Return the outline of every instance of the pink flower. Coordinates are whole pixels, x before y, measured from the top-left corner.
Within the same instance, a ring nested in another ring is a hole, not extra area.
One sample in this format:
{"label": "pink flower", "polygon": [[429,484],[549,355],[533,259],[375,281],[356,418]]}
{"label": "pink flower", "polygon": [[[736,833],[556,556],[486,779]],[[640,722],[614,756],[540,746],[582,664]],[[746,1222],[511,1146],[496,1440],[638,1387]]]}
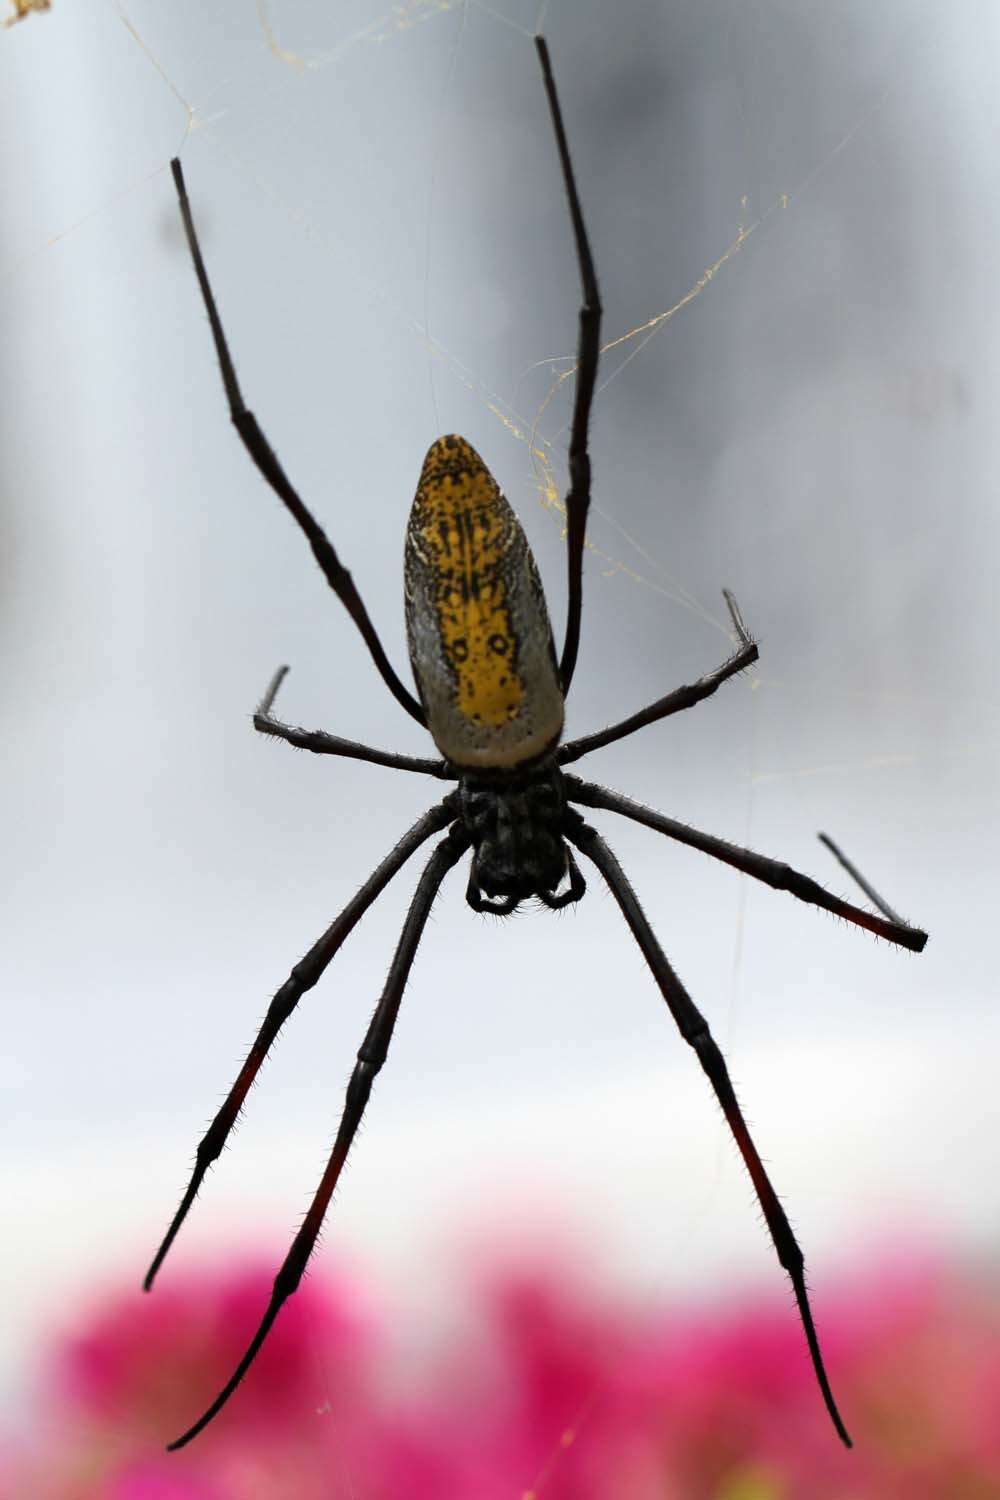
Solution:
{"label": "pink flower", "polygon": [[925,1264],[894,1262],[816,1305],[833,1384],[858,1445],[852,1454],[840,1448],[822,1406],[793,1307],[779,1296],[657,1313],[624,1309],[565,1259],[546,1269],[470,1269],[479,1304],[473,1325],[424,1368],[418,1386],[402,1399],[393,1350],[346,1282],[324,1289],[313,1276],[285,1308],[244,1385],[218,1420],[189,1448],[168,1456],[161,1445],[186,1427],[227,1378],[267,1302],[271,1275],[257,1270],[168,1282],[149,1299],[132,1292],[106,1296],[57,1344],[29,1450],[0,1469],[3,1500],[520,1500],[530,1494],[541,1500],[996,1500],[1000,1495],[1000,1304],[984,1287]]}
{"label": "pink flower", "polygon": [[164,1444],[185,1430],[226,1381],[256,1327],[270,1294],[271,1272],[245,1268],[234,1273],[169,1279],[149,1297],[131,1289],[100,1297],[55,1350],[43,1405],[49,1413],[35,1459],[20,1468],[10,1493],[19,1500],[253,1500],[327,1500],[331,1474],[363,1461],[368,1419],[377,1405],[370,1388],[370,1371],[379,1346],[372,1322],[357,1311],[360,1298],[326,1290],[309,1277],[283,1312],[223,1422],[212,1424],[195,1445],[170,1456]]}

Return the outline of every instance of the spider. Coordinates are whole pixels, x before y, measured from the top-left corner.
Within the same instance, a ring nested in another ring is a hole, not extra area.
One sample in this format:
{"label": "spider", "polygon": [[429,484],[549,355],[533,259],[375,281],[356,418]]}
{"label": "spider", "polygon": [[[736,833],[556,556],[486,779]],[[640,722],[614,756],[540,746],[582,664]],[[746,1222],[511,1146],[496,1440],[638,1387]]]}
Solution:
{"label": "spider", "polygon": [[408,859],[435,834],[440,836],[420,875],[378,1004],[357,1056],[332,1154],[308,1212],[278,1273],[259,1327],[228,1383],[199,1419],[170,1448],[186,1445],[217,1415],[243,1379],[282,1307],[300,1283],[379,1070],[385,1062],[405,986],[434,898],[446,874],[472,849],[466,900],[474,911],[508,915],[530,896],[555,910],[581,900],[586,886],[573,850],[594,864],[616,900],[683,1038],[693,1049],[715,1093],[751,1180],[780,1263],[790,1277],[816,1378],[837,1434],[851,1446],[826,1374],[806,1290],[803,1256],[745,1123],[722,1055],[701,1014],[668,961],[615,854],[577,808],[616,812],[904,947],[921,952],[927,935],[898,918],[831,843],[831,847],[884,915],[854,906],[791,867],[686,825],[566,772],[580,757],[704,700],[759,658],[732,593],[723,590],[737,648],[721,666],[607,729],[562,744],[564,707],[579,653],[585,527],[591,488],[588,430],[600,352],[601,303],[546,41],[535,39],[571,221],[582,291],[567,501],[568,610],[564,644],[558,660],[538,572],[524,532],[490,472],[467,441],[454,435],[437,438],[426,456],[406,532],[405,605],[409,654],[418,694],[411,693],[391,666],[355,585],[331,542],[298,495],[241,393],[198,241],[179,160],[171,166],[185,232],[214,339],[232,422],[252,460],[306,535],[320,569],[360,631],[383,681],[405,711],[431,733],[441,758],[421,760],[281,723],[271,711],[287,668],[277,670],[254,717],[255,730],[318,754],[353,758],[454,783],[446,795],[408,830],[278,989],[239,1076],[198,1147],[193,1175],[144,1281],[149,1291],[212,1162],[218,1158],[266,1054],[304,993],[316,984],[353,928]]}

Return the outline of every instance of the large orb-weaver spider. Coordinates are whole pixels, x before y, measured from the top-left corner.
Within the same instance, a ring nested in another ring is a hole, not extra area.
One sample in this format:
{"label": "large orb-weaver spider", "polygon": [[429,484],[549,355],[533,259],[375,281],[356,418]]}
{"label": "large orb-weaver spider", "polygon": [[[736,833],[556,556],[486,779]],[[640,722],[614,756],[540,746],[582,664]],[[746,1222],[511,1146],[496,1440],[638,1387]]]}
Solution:
{"label": "large orb-weaver spider", "polygon": [[884,915],[880,917],[838,898],[789,866],[699,831],[563,771],[583,755],[704,700],[759,656],[731,593],[723,591],[739,648],[720,667],[605,730],[561,745],[564,702],[573,678],[579,643],[585,526],[590,500],[589,420],[600,353],[601,308],[592,256],[581,210],[546,42],[535,38],[572,222],[583,297],[579,315],[578,368],[569,452],[570,489],[567,496],[568,614],[563,650],[558,664],[539,575],[521,526],[481,459],[462,437],[442,436],[427,453],[407,529],[405,579],[408,645],[419,701],[396,676],[352,580],[329,540],[297,494],[242,396],[198,242],[179,160],[171,162],[184,227],[211,327],[233,422],[252,460],[302,528],[321,570],[359,629],[385,684],[407,712],[431,733],[443,759],[418,759],[284,724],[271,714],[286,668],[277,671],[253,719],[256,730],[313,752],[349,757],[458,783],[409,829],[278,990],[237,1080],[198,1147],[193,1176],[144,1281],[148,1291],[213,1161],[218,1157],[268,1050],[303,994],[315,984],[360,918],[413,853],[434,834],[443,833],[419,879],[379,1002],[357,1057],[332,1154],[310,1208],[280,1269],[261,1324],[230,1380],[197,1422],[169,1447],[183,1447],[213,1419],[241,1382],[286,1300],[299,1285],[371,1091],[388,1051],[405,984],[437,890],[449,870],[472,847],[467,901],[474,910],[506,915],[532,895],[554,910],[579,900],[586,887],[570,845],[600,870],[643,954],[683,1038],[694,1049],[716,1095],[753,1185],[780,1262],[790,1276],[816,1377],[838,1435],[851,1446],[825,1372],[805,1286],[803,1257],[740,1111],[721,1052],[694,1003],[673,971],[615,855],[573,805],[619,813],[904,947],[921,952],[927,934],[902,922],[831,845]]}

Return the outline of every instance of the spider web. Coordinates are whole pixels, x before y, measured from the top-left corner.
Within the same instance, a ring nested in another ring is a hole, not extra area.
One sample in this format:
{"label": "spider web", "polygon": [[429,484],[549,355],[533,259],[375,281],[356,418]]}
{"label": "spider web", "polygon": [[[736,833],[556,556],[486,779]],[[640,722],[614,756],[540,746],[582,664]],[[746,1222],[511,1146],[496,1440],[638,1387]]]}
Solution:
{"label": "spider web", "polygon": [[[979,867],[996,825],[995,508],[992,502],[994,361],[985,194],[992,155],[996,25],[976,7],[861,6],[584,4],[250,0],[224,8],[133,0],[60,1],[2,34],[12,223],[2,261],[9,303],[6,661],[22,784],[36,788],[34,820],[14,818],[25,919],[6,988],[21,994],[48,911],[67,908],[66,944],[92,954],[92,978],[46,956],[13,1087],[53,1066],[46,1032],[58,1020],[69,1056],[88,1047],[87,996],[134,1057],[142,1047],[106,994],[109,974],[137,973],[172,1075],[135,1080],[135,1100],[189,1093],[212,1101],[269,988],[366,872],[329,841],[370,864],[415,812],[414,789],[294,761],[263,765],[244,716],[278,658],[292,661],[287,716],[421,754],[423,741],[379,703],[378,684],[231,442],[164,167],[179,150],[246,395],[291,473],[341,547],[396,663],[404,661],[398,565],[405,515],[424,448],[439,430],[462,430],[487,457],[530,532],[557,623],[563,616],[561,508],[576,336],[577,272],[530,36],[544,17],[606,304],[583,644],[570,732],[606,723],[713,666],[729,650],[719,588],[732,586],[763,648],[761,669],[696,714],[607,752],[587,772],[702,826],[788,858],[849,894],[812,837],[826,825],[901,910],[933,929],[927,957],[914,965],[626,829],[613,834],[670,952],[730,1057],[750,1117],[813,1262],[834,1253],[879,1195],[874,1167],[860,1185],[840,1109],[854,1062],[916,1142],[872,1151],[905,1198],[965,1234],[985,1233],[974,1152],[939,1197],[922,1195],[914,1170],[940,1181],[947,1142],[989,1135],[965,1047],[913,1126],[910,1093],[950,1034],[978,1035],[993,986]],[[549,1126],[571,1187],[591,1184],[539,1101],[554,1089],[573,1113],[596,1080],[636,1077],[644,1057],[681,1054],[635,1111],[661,1142],[604,1186],[615,1220],[635,1219],[640,1178],[661,1202],[654,1228],[619,1254],[637,1284],[662,1290],[665,1264],[704,1261],[706,1282],[759,1246],[759,1274],[776,1279],[722,1127],[688,1141],[682,1075],[695,1066],[669,1033],[607,902],[592,888],[588,922],[526,923],[501,935],[464,922],[449,892],[414,980],[443,1003],[402,1023],[365,1143],[386,1162],[432,1090],[453,1115],[516,1065],[539,1150]],[[302,1059],[351,1056],[360,1012],[319,1000],[283,1040],[237,1145],[262,1162],[279,1114],[302,1163],[303,1200],[316,1170],[300,1143],[329,1125],[330,1081]],[[366,949],[349,957],[351,986],[375,994],[407,891],[366,923]],[[549,1041],[521,1055],[530,1015],[503,984],[513,962],[551,993]],[[193,972],[209,974],[222,1002],[199,1026],[205,1062],[180,1049]],[[358,1166],[335,1213],[339,1233],[388,1224]],[[136,1104],[117,1082],[105,1115],[60,1085],[100,1142]],[[90,70],[74,132],[62,91],[74,48]],[[456,1038],[446,1020],[475,973],[477,1023]],[[178,1171],[202,1120],[177,1111]],[[504,1134],[504,1116],[482,1109],[482,1138]],[[143,1203],[143,1245],[166,1203]],[[247,925],[267,934],[265,949],[242,953]],[[95,931],[84,889],[102,893]],[[61,822],[42,810],[60,786]]]}

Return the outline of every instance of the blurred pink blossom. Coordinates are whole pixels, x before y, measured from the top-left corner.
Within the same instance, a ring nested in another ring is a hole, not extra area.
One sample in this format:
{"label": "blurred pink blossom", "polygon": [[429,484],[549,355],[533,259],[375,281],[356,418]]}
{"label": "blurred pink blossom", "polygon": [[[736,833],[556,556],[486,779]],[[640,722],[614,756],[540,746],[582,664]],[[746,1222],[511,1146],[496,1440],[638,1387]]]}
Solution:
{"label": "blurred pink blossom", "polygon": [[896,1260],[817,1306],[831,1377],[857,1444],[853,1454],[840,1448],[821,1403],[793,1307],[778,1297],[660,1312],[626,1310],[571,1265],[492,1270],[469,1266],[477,1306],[462,1337],[426,1359],[418,1381],[399,1381],[399,1357],[354,1288],[310,1278],[283,1312],[247,1380],[224,1412],[190,1448],[171,1456],[162,1451],[224,1382],[251,1333],[269,1292],[269,1273],[211,1274],[167,1285],[150,1298],[119,1292],[97,1303],[57,1343],[40,1386],[37,1427],[15,1447],[12,1433],[0,1453],[0,1492],[5,1500],[897,1500],[1000,1500],[1000,1303],[987,1287],[937,1267]]}

